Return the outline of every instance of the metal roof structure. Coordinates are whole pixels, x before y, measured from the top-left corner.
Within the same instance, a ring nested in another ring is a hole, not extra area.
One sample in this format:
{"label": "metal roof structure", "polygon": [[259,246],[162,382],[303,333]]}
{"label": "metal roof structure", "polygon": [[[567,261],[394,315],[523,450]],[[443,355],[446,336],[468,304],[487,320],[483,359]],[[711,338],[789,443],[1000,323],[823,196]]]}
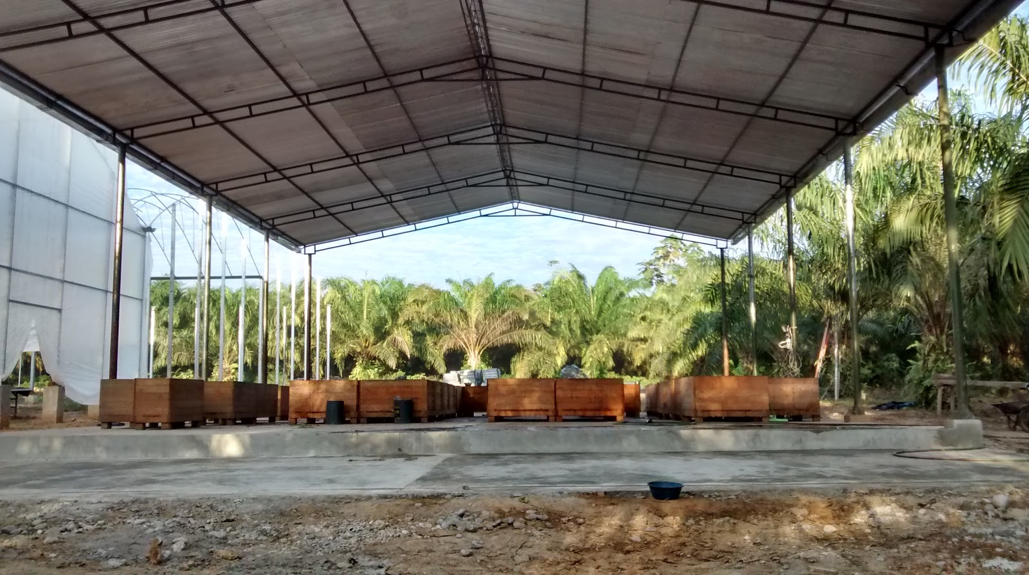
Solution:
{"label": "metal roof structure", "polygon": [[523,203],[714,238],[731,239],[778,208],[789,190],[802,186],[841,154],[845,140],[868,132],[933,80],[933,47],[947,44],[953,57],[1012,10],[1019,0],[367,0],[0,0],[0,80],[113,144],[126,144],[129,154],[176,183],[204,196],[291,247],[309,246],[508,203]]}

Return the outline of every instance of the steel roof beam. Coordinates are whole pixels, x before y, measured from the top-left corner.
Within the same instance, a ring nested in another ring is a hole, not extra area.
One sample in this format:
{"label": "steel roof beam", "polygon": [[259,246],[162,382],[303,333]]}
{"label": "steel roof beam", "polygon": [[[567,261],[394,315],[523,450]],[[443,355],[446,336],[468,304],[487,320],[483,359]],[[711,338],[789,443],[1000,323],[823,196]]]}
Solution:
{"label": "steel roof beam", "polygon": [[853,135],[861,126],[854,126],[853,119],[730,98],[716,97],[703,94],[570,71],[503,58],[492,57],[488,65],[499,74],[497,81],[544,81],[636,98],[693,108],[713,111],[819,129],[842,135]]}
{"label": "steel roof beam", "polygon": [[475,58],[465,58],[448,62],[319,89],[276,98],[267,99],[241,105],[212,110],[207,114],[194,114],[171,119],[137,125],[126,128],[125,132],[132,137],[141,140],[188,131],[213,125],[216,120],[224,124],[341,101],[361,96],[422,83],[451,82],[477,82],[477,77],[459,78],[459,76],[480,72],[481,68]]}
{"label": "steel roof beam", "polygon": [[449,146],[495,146],[498,135],[505,137],[509,146],[526,145],[545,145],[576,150],[651,164],[781,186],[794,183],[793,176],[771,171],[665,153],[516,127],[486,125],[444,135],[307,163],[294,165],[209,183],[210,188],[220,193],[225,193],[291,178],[324,173],[428,151]]}
{"label": "steel roof beam", "polygon": [[744,211],[674,199],[638,192],[631,192],[611,187],[591,184],[516,169],[512,171],[496,170],[474,176],[453,179],[436,184],[421,186],[376,196],[332,204],[323,204],[319,207],[268,218],[270,224],[277,227],[348,214],[378,207],[393,206],[398,203],[469,189],[494,188],[506,188],[510,185],[521,187],[546,187],[605,199],[622,201],[628,204],[671,210],[681,214],[690,213],[745,223],[754,221],[755,215]]}
{"label": "steel roof beam", "polygon": [[[716,7],[735,11],[766,15],[789,20],[822,25],[838,28],[899,38],[929,44],[934,35],[948,29],[945,25],[929,23],[907,18],[895,17],[859,10],[835,7],[811,0],[766,0],[748,5],[743,5],[722,0],[682,0],[693,4]],[[824,19],[818,16],[823,10],[827,10]]]}

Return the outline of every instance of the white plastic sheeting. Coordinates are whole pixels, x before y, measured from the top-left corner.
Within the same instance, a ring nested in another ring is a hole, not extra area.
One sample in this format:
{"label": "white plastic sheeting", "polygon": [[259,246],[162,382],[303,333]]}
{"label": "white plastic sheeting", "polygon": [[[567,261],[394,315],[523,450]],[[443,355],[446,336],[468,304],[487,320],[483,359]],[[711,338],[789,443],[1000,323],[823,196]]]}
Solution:
{"label": "white plastic sheeting", "polygon": [[[0,88],[0,329],[0,370],[5,374],[13,370],[34,332],[47,370],[56,382],[64,385],[68,397],[83,404],[98,404],[100,380],[108,376],[111,288],[117,158],[115,152]],[[146,373],[147,360],[150,256],[147,238],[136,216],[127,206],[125,220],[119,364],[119,377],[136,377]]]}

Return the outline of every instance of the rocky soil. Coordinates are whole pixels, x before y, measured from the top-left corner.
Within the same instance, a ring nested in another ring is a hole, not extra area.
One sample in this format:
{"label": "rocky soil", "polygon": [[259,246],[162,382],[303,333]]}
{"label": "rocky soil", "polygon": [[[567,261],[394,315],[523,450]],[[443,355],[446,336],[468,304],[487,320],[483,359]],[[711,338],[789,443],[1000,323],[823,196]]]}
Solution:
{"label": "rocky soil", "polygon": [[385,499],[315,498],[4,502],[0,519],[0,574],[36,575],[66,573],[156,574],[186,572],[204,574],[268,573],[381,575],[398,574],[520,573],[524,575],[562,573],[687,574],[888,574],[892,575],[1029,573],[1029,490],[1019,486],[958,492],[938,490],[886,490],[804,494],[774,493],[725,493],[687,496],[676,502],[660,502],[634,495],[590,495]]}

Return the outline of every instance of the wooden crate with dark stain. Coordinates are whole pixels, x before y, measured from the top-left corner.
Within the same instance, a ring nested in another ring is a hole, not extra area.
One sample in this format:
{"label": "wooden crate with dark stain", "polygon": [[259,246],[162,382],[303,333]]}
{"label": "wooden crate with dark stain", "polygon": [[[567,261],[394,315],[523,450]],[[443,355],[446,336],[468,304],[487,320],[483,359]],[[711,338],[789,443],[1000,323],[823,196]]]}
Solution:
{"label": "wooden crate with dark stain", "polygon": [[769,401],[768,378],[763,376],[696,376],[682,379],[683,384],[682,397],[684,404],[684,415],[695,419],[731,417],[763,419],[769,417]]}
{"label": "wooden crate with dark stain", "polygon": [[502,418],[517,417],[545,417],[552,421],[557,417],[555,398],[555,379],[491,379],[488,384],[487,409],[487,414],[489,421],[495,421]]}
{"label": "wooden crate with dark stain", "polygon": [[789,418],[799,418],[810,417],[815,421],[819,421],[821,413],[820,406],[820,397],[818,380],[814,378],[768,378],[768,387],[769,404],[771,414]]}
{"label": "wooden crate with dark stain", "polygon": [[130,423],[134,421],[135,413],[135,379],[106,379],[101,381],[98,420],[104,429],[110,429],[112,423]]}
{"label": "wooden crate with dark stain", "polygon": [[355,380],[295,380],[290,383],[288,395],[288,416],[290,424],[295,424],[300,420],[310,423],[317,419],[324,419],[326,414],[326,402],[331,401],[344,401],[344,418],[352,423],[356,422],[358,415],[358,407],[360,395],[360,383]]}
{"label": "wooden crate with dark stain", "polygon": [[629,417],[639,417],[642,410],[641,387],[639,383],[628,383],[623,386],[624,397],[625,415]]}
{"label": "wooden crate with dark stain", "polygon": [[239,420],[246,422],[255,416],[257,399],[254,384],[230,381],[204,381],[204,415],[206,419],[216,422],[231,424]]}
{"label": "wooden crate with dark stain", "polygon": [[666,414],[663,396],[666,385],[664,381],[652,384],[646,388],[647,405],[646,410],[648,417],[659,419],[664,419]]}
{"label": "wooden crate with dark stain", "polygon": [[281,420],[288,420],[290,411],[290,386],[273,386],[277,391],[277,417]]}
{"label": "wooden crate with dark stain", "polygon": [[555,384],[555,401],[557,421],[561,421],[563,417],[573,416],[578,417],[607,418],[613,418],[617,421],[623,421],[625,412],[624,393],[624,384],[622,379],[577,378],[579,379],[556,379]]}
{"label": "wooden crate with dark stain", "polygon": [[279,416],[279,411],[278,404],[280,387],[272,384],[265,384],[255,383],[256,397],[255,407],[256,407],[255,418],[267,418],[270,423],[274,423]]}
{"label": "wooden crate with dark stain", "polygon": [[372,419],[394,418],[394,399],[413,399],[413,419],[424,422],[432,418],[442,417],[449,412],[445,405],[445,383],[429,380],[361,380],[361,393],[358,416],[362,422]]}
{"label": "wooden crate with dark stain", "polygon": [[140,427],[145,424],[160,424],[162,429],[180,427],[189,421],[194,426],[202,425],[204,420],[204,381],[179,379],[157,378],[155,379],[137,379],[135,383],[135,413],[132,421],[135,426]]}
{"label": "wooden crate with dark stain", "polygon": [[476,387],[464,387],[460,388],[460,399],[459,412],[462,417],[472,417],[476,413],[482,413],[487,412],[488,406],[488,392],[489,388],[484,386]]}

